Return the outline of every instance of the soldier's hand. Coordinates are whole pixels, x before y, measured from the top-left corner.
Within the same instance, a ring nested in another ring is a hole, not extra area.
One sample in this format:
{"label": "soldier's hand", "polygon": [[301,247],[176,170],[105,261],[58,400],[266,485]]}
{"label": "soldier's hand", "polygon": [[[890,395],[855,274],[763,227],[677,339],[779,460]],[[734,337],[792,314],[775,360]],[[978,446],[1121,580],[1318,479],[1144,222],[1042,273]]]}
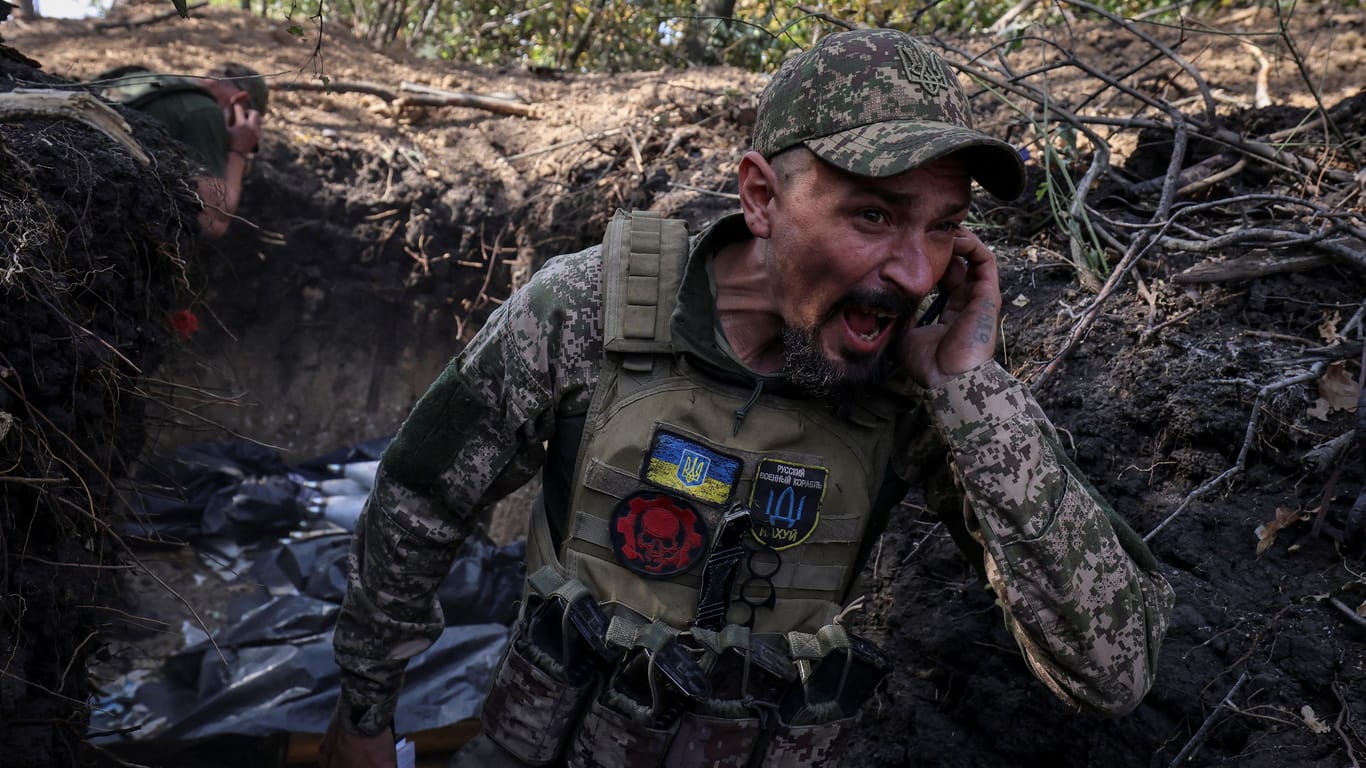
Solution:
{"label": "soldier's hand", "polygon": [[953,378],[990,360],[995,354],[1001,299],[996,256],[972,233],[961,226],[954,240],[954,255],[938,285],[940,291],[947,294],[947,302],[937,322],[909,328],[901,341],[902,361],[913,380],[924,387],[937,388]]}
{"label": "soldier's hand", "polygon": [[232,104],[224,109],[229,138],[229,150],[245,154],[254,151],[259,141],[262,118],[259,112],[239,101]]}
{"label": "soldier's hand", "polygon": [[364,736],[347,731],[334,717],[320,745],[319,754],[321,768],[396,768],[397,760],[394,733],[388,728],[374,736]]}

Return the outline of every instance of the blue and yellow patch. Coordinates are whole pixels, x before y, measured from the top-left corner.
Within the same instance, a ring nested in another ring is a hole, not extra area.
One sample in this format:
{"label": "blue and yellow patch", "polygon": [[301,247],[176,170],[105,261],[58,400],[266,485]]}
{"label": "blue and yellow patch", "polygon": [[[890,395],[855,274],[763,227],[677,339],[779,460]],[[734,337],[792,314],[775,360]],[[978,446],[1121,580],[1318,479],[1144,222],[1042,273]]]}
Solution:
{"label": "blue and yellow patch", "polygon": [[664,430],[659,430],[655,433],[643,472],[644,480],[704,502],[720,505],[725,504],[730,497],[742,467],[742,461],[738,458],[717,452],[697,442]]}

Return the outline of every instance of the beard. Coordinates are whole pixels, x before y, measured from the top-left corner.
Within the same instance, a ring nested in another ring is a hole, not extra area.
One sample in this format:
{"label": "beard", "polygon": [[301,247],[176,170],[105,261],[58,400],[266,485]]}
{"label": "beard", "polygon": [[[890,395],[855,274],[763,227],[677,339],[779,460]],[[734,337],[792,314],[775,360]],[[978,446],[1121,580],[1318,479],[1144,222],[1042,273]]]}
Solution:
{"label": "beard", "polygon": [[[783,327],[783,372],[790,382],[807,394],[823,398],[834,396],[845,398],[862,395],[887,379],[893,368],[887,352],[902,334],[905,321],[899,321],[890,330],[892,341],[875,354],[869,355],[845,353],[841,358],[830,358],[821,347],[820,332],[823,323],[806,328]],[[841,302],[840,309],[832,310],[831,317],[840,312],[845,302]]]}
{"label": "beard", "polygon": [[850,355],[838,360],[831,359],[820,348],[815,329],[785,327],[782,331],[784,363],[783,371],[788,381],[808,394],[818,397],[838,396],[845,397],[862,394],[872,385],[885,379],[889,369],[885,355]]}

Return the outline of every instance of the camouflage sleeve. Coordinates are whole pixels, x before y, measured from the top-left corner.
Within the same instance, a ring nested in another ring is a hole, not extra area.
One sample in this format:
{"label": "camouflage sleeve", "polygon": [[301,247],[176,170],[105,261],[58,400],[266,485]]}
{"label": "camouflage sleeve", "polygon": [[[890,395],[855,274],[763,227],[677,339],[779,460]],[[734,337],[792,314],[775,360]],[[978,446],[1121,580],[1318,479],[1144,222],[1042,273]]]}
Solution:
{"label": "camouflage sleeve", "polygon": [[1152,684],[1159,650],[1175,596],[1143,542],[1097,493],[1061,449],[1052,426],[1022,385],[993,362],[956,378],[931,394],[928,409],[937,429],[947,443],[967,502],[967,527],[983,547],[985,573],[1004,608],[1006,623],[1034,673],[1063,701],[1094,714],[1123,715],[1137,706]]}
{"label": "camouflage sleeve", "polygon": [[544,442],[550,437],[557,415],[585,410],[601,356],[598,254],[594,249],[548,261],[527,286],[507,301],[423,395],[387,449],[352,545],[346,594],[334,633],[334,649],[341,672],[342,723],[361,733],[376,734],[391,721],[407,661],[426,649],[440,634],[445,623],[435,594],[465,536],[475,525],[480,512],[527,481],[544,462]]}

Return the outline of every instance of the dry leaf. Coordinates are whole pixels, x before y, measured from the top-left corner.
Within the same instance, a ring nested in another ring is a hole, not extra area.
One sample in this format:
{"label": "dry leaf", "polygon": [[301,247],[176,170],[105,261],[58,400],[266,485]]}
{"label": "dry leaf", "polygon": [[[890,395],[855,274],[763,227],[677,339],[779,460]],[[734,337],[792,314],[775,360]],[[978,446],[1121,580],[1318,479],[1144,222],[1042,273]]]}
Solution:
{"label": "dry leaf", "polygon": [[1313,732],[1317,734],[1323,734],[1328,733],[1331,729],[1320,720],[1309,705],[1304,705],[1301,709],[1300,713],[1307,727]]}
{"label": "dry leaf", "polygon": [[1327,421],[1332,409],[1329,403],[1324,398],[1317,398],[1314,403],[1306,411],[1306,415],[1312,418],[1322,421]]}
{"label": "dry leaf", "polygon": [[1026,306],[1030,303],[1030,299],[1025,294],[1020,294],[1012,300],[1012,305],[1016,307],[1022,307]]}
{"label": "dry leaf", "polygon": [[1307,519],[1299,511],[1279,506],[1276,510],[1274,519],[1258,526],[1256,532],[1258,539],[1256,553],[1259,557],[1273,544],[1277,534],[1280,530],[1293,523]]}
{"label": "dry leaf", "polygon": [[1331,410],[1342,410],[1350,412],[1355,412],[1357,406],[1359,391],[1356,381],[1346,370],[1346,360],[1340,360],[1330,364],[1318,381],[1318,389],[1320,397],[1326,402]]}
{"label": "dry leaf", "polygon": [[1359,616],[1366,617],[1366,600],[1356,609],[1356,612]]}
{"label": "dry leaf", "polygon": [[1338,331],[1338,327],[1341,319],[1340,313],[1335,310],[1325,316],[1323,320],[1319,325],[1317,329],[1320,336],[1329,346],[1343,340]]}

